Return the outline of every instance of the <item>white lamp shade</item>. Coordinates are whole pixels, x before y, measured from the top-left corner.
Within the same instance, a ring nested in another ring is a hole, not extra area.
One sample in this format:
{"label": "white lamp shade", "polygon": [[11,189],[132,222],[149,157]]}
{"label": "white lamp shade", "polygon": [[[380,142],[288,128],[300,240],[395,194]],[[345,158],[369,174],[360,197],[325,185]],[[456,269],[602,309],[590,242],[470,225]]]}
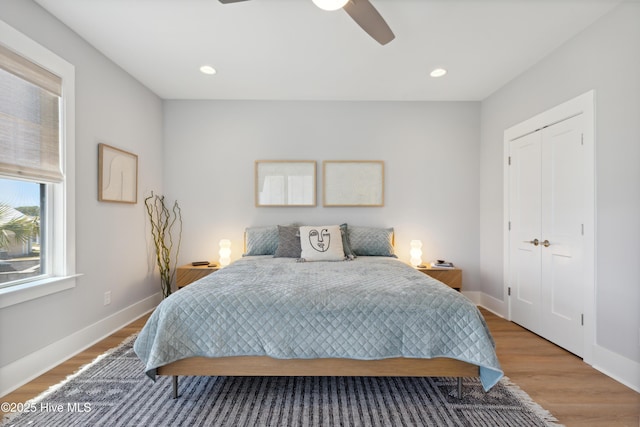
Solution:
{"label": "white lamp shade", "polygon": [[231,246],[231,241],[227,239],[222,239],[219,243],[220,250],[219,251],[219,262],[222,267],[226,266],[230,264]]}
{"label": "white lamp shade", "polygon": [[422,264],[422,249],[421,251],[422,243],[420,240],[411,240],[410,244],[411,248],[410,253],[411,257],[410,262],[412,266],[416,267]]}
{"label": "white lamp shade", "polygon": [[340,9],[349,1],[347,0],[313,0],[314,4],[321,9],[329,11],[332,11]]}

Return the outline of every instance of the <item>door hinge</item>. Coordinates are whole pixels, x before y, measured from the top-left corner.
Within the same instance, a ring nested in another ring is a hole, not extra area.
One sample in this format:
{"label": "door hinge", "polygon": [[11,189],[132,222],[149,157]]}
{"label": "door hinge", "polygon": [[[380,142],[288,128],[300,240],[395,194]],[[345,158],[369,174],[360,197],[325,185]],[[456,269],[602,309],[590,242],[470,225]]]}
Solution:
{"label": "door hinge", "polygon": [[511,223],[512,222],[508,221],[508,229],[510,232],[511,228]]}
{"label": "door hinge", "polygon": [[508,287],[508,296],[511,296],[511,287]]}
{"label": "door hinge", "polygon": [[509,156],[508,159],[508,164],[510,167],[511,163],[511,156]]}
{"label": "door hinge", "polygon": [[584,235],[584,224],[581,224],[581,233],[583,237]]}
{"label": "door hinge", "polygon": [[584,145],[584,135],[582,132],[581,137],[581,145]]}
{"label": "door hinge", "polygon": [[581,326],[584,326],[584,314],[581,314]]}

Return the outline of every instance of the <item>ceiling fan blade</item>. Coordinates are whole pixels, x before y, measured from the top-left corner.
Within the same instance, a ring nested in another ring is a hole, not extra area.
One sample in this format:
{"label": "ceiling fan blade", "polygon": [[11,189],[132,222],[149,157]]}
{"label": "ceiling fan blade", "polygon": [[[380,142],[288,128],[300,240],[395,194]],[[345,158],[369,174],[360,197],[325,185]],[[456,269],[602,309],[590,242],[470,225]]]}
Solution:
{"label": "ceiling fan blade", "polygon": [[239,2],[246,1],[248,0],[218,0],[221,2],[219,3],[226,4]]}
{"label": "ceiling fan blade", "polygon": [[371,4],[369,0],[350,0],[343,8],[359,26],[373,38],[381,44],[384,45],[393,40],[395,36],[386,22],[382,17],[375,7]]}

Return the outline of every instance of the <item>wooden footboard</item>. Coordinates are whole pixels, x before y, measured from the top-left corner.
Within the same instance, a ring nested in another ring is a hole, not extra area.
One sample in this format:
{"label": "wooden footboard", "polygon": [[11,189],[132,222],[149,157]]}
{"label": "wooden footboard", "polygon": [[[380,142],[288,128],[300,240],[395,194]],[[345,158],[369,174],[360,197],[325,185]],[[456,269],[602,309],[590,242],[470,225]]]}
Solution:
{"label": "wooden footboard", "polygon": [[174,398],[178,398],[177,377],[181,376],[373,376],[426,377],[445,376],[458,378],[458,396],[461,397],[462,377],[479,377],[479,367],[469,363],[447,358],[420,359],[414,358],[394,358],[375,360],[362,360],[333,358],[311,359],[277,359],[265,356],[236,356],[216,358],[196,357],[183,359],[158,368],[157,375],[173,376],[173,390]]}
{"label": "wooden footboard", "polygon": [[469,363],[447,358],[422,359],[412,358],[394,358],[375,360],[361,360],[334,358],[310,359],[277,359],[265,356],[236,356],[215,358],[195,357],[183,359],[158,368],[157,373],[161,375],[245,376],[440,376],[471,377],[479,375],[479,367]]}

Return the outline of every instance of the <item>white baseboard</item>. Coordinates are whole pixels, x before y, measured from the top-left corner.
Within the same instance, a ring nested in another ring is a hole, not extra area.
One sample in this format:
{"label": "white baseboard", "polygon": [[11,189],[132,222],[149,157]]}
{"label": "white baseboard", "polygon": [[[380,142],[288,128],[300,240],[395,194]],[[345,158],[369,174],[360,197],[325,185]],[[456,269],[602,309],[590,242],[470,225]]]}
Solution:
{"label": "white baseboard", "polygon": [[593,367],[599,371],[630,388],[637,392],[640,392],[640,363],[636,362],[600,346],[595,345],[594,348]]}
{"label": "white baseboard", "polygon": [[116,313],[18,360],[0,368],[0,397],[9,393],[98,342],[152,310],[158,305],[162,296],[158,293],[134,304]]}
{"label": "white baseboard", "polygon": [[482,297],[482,293],[477,291],[464,291],[463,289],[462,294],[470,300],[477,306],[482,306],[481,301]]}
{"label": "white baseboard", "polygon": [[475,304],[484,308],[496,315],[503,318],[507,318],[507,303],[482,292],[476,291],[463,291],[462,293],[467,297]]}
{"label": "white baseboard", "polygon": [[498,316],[506,319],[508,316],[508,305],[507,301],[500,300],[484,293],[481,293],[481,300],[480,305],[491,312]]}

